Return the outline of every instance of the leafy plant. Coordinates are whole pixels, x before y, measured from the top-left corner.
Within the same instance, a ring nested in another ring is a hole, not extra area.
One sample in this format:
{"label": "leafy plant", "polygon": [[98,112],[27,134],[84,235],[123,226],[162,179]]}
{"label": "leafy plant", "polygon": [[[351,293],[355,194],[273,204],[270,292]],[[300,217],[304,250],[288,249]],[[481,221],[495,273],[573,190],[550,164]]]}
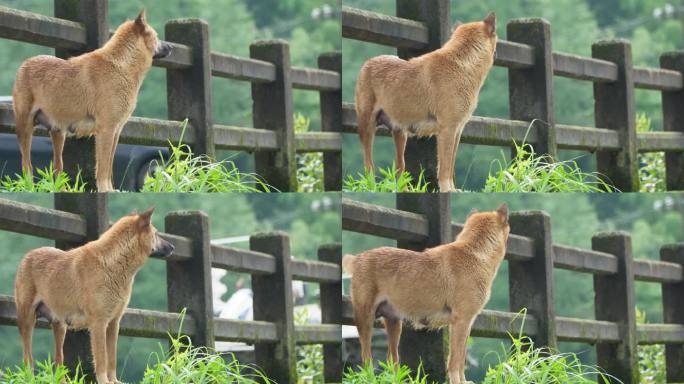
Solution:
{"label": "leafy plant", "polygon": [[343,378],[342,382],[345,384],[395,384],[399,383],[404,384],[437,384],[429,380],[420,366],[416,374],[413,374],[407,366],[398,366],[392,363],[388,363],[380,361],[378,373],[370,364],[358,370],[348,369]]}
{"label": "leafy plant", "polygon": [[46,193],[63,192],[85,192],[86,186],[81,177],[81,171],[78,172],[73,183],[67,173],[63,172],[56,175],[52,163],[45,169],[35,169],[36,175],[32,176],[24,171],[21,175],[16,174],[14,178],[7,176],[0,181],[0,192],[42,192]]}
{"label": "leafy plant", "polygon": [[36,373],[30,366],[26,365],[14,369],[7,368],[4,372],[0,372],[0,384],[52,384],[56,383],[71,384],[85,384],[85,378],[78,367],[73,377],[70,377],[68,369],[62,365],[55,366],[48,356],[48,360],[41,362],[36,362]]}
{"label": "leafy plant", "polygon": [[[324,365],[322,345],[316,344],[314,345],[304,345],[296,347],[297,359],[297,366],[298,384],[324,384]],[[309,312],[305,309],[296,311],[294,315],[295,325],[301,325],[305,324]]]}
{"label": "leafy plant", "polygon": [[380,175],[378,176],[372,172],[364,171],[364,173],[358,173],[358,179],[355,179],[352,175],[348,175],[343,186],[343,191],[348,192],[427,192],[429,184],[424,178],[424,173],[422,169],[415,184],[410,173],[404,172],[397,177],[396,165],[393,163],[391,167],[386,169],[379,169]]}
{"label": "leafy plant", "polygon": [[152,174],[147,176],[142,187],[142,192],[253,192],[270,191],[269,187],[257,174],[242,173],[231,160],[217,161],[205,155],[195,156],[189,146],[182,143],[183,138],[188,121],[184,120],[182,131],[178,144],[169,142],[171,154],[168,159],[156,165],[153,169]]}
{"label": "leafy plant", "polygon": [[[324,176],[323,157],[322,153],[305,153],[296,155],[297,163],[297,170],[298,192],[324,192],[324,183],[323,185]],[[304,133],[309,131],[310,124],[310,120],[301,114],[294,115],[294,127],[295,133]]]}
{"label": "leafy plant", "polygon": [[[648,153],[639,153],[638,158],[640,166],[639,174],[640,180],[640,192],[666,192],[666,179],[664,153],[660,152],[650,152]],[[651,119],[645,114],[639,114],[636,123],[637,132],[642,133],[651,132]]]}
{"label": "leafy plant", "polygon": [[[536,154],[533,147],[525,142],[526,136],[522,143],[513,142],[515,150],[515,157],[509,161],[502,151],[502,159],[494,159],[485,183],[484,192],[608,192],[617,191],[614,187],[605,182],[597,172],[587,173],[581,170],[575,159],[555,162],[550,156]],[[498,168],[495,173],[491,173],[494,165]]]}
{"label": "leafy plant", "polygon": [[[507,350],[502,343],[502,354],[496,353],[499,363],[493,367],[489,367],[482,384],[527,384],[531,383],[540,384],[593,384],[597,382],[605,384],[612,382],[620,381],[603,372],[600,368],[584,364],[575,353],[561,353],[544,348],[535,348],[533,341],[528,337],[523,335],[524,323],[523,319],[517,336],[510,334],[511,345]],[[524,316],[527,312],[523,310],[520,315]]]}
{"label": "leafy plant", "polygon": [[[638,347],[639,366],[640,374],[640,384],[659,384],[667,382],[666,373],[665,350],[664,345],[642,345]],[[637,308],[636,311],[638,324],[643,324],[647,323],[646,313]]]}

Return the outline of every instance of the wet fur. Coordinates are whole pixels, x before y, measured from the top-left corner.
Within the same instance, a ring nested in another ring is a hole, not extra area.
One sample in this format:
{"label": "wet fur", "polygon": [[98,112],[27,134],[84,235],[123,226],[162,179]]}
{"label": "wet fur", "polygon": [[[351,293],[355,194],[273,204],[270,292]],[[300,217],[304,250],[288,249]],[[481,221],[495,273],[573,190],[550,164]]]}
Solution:
{"label": "wet fur", "polygon": [[42,125],[49,131],[53,145],[53,165],[57,174],[63,170],[62,153],[66,136],[86,137],[96,136],[96,175],[97,191],[113,191],[112,179],[112,165],[119,136],[124,125],[136,107],[138,91],[147,72],[152,64],[153,58],[167,56],[171,49],[170,45],[160,43],[154,30],[147,24],[143,10],[136,20],[123,23],[108,42],[100,49],[66,60],[51,56],[43,55],[29,58],[19,68],[13,90],[13,105],[16,123],[16,133],[22,157],[22,168],[31,174],[31,142],[35,125]]}
{"label": "wet fur", "polygon": [[443,192],[455,190],[453,177],[456,152],[464,126],[476,108],[480,89],[494,61],[497,38],[495,30],[495,14],[491,13],[484,21],[459,25],[454,31],[451,38],[442,48],[407,61],[394,56],[385,55],[372,58],[363,65],[357,81],[355,99],[359,134],[364,153],[364,166],[368,172],[374,169],[372,150],[374,137],[378,125],[384,125],[391,130],[396,145],[396,164],[399,173],[405,169],[404,154],[407,138],[411,136],[437,136],[438,146],[438,169],[439,189]]}
{"label": "wet fur", "polygon": [[118,382],[116,378],[116,347],[120,320],[129,302],[135,274],[152,253],[167,257],[173,250],[173,246],[158,236],[156,230],[150,223],[152,209],[142,214],[126,216],[118,221],[97,240],[67,251],[49,247],[38,248],[28,252],[18,267],[15,284],[15,299],[17,311],[17,322],[23,344],[25,364],[33,364],[31,342],[36,319],[44,318],[51,324],[55,339],[55,364],[63,364],[63,343],[67,329],[86,329],[90,331],[94,365],[98,384]]}
{"label": "wet fur", "polygon": [[343,268],[352,274],[351,295],[355,321],[359,334],[364,364],[371,364],[371,340],[373,324],[377,318],[383,318],[388,338],[388,360],[399,363],[398,348],[402,327],[402,320],[409,320],[415,328],[439,328],[450,326],[450,350],[448,366],[450,384],[466,382],[464,376],[467,339],[473,322],[489,299],[493,280],[504,256],[509,232],[508,217],[508,208],[504,204],[494,212],[472,213],[467,219],[463,230],[452,243],[428,249],[422,252],[388,247],[383,247],[363,252],[355,256],[348,255],[343,258]]}

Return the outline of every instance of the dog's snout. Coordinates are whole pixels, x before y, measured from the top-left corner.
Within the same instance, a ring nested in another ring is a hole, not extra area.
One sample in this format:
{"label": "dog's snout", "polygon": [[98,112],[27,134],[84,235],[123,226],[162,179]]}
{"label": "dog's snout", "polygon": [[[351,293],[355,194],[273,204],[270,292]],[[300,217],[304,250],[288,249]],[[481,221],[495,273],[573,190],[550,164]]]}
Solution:
{"label": "dog's snout", "polygon": [[171,44],[165,42],[161,42],[158,46],[154,54],[154,59],[164,58],[169,56],[172,50],[173,49]]}
{"label": "dog's snout", "polygon": [[156,249],[154,249],[151,256],[154,257],[160,257],[162,258],[167,257],[171,255],[175,249],[174,245],[167,241],[163,239],[160,239],[159,243]]}

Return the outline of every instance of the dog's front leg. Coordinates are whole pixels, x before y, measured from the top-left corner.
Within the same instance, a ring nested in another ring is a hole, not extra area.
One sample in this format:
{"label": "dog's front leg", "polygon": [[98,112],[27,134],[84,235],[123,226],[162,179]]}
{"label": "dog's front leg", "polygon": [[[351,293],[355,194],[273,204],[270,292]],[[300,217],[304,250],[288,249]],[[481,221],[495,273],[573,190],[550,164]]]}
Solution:
{"label": "dog's front leg", "polygon": [[437,152],[438,174],[439,192],[447,192],[456,191],[452,181],[454,176],[449,173],[453,171],[452,164],[449,164],[455,149],[454,133],[440,127],[437,139]]}
{"label": "dog's front leg", "polygon": [[467,347],[467,341],[473,319],[459,317],[452,320],[449,330],[450,337],[448,366],[449,382],[451,384],[459,384],[468,383],[465,379],[464,370],[465,372],[465,362]]}
{"label": "dog's front leg", "polygon": [[60,130],[51,130],[50,135],[52,140],[53,152],[53,163],[55,174],[60,174],[63,170],[63,151],[65,139],[65,133]]}
{"label": "dog's front leg", "polygon": [[106,339],[106,335],[107,321],[93,321],[89,329],[91,341],[91,348],[93,356],[93,360],[97,382],[97,384],[107,384],[109,380],[107,376],[107,362]]}
{"label": "dog's front leg", "polygon": [[111,177],[112,162],[109,161],[115,135],[115,131],[111,128],[107,129],[98,130],[96,138],[96,176],[97,192],[108,192],[113,190],[112,185]]}
{"label": "dog's front leg", "polygon": [[108,362],[107,363],[107,375],[110,383],[121,383],[116,379],[117,357],[117,343],[118,339],[120,316],[110,322],[108,325],[106,333],[106,340],[107,346],[106,346]]}
{"label": "dog's front leg", "polygon": [[408,136],[406,132],[401,129],[397,130],[393,130],[392,133],[395,144],[396,154],[396,159],[397,179],[404,172],[405,168],[405,150]]}
{"label": "dog's front leg", "polygon": [[65,323],[59,322],[53,322],[52,325],[53,333],[55,341],[55,365],[58,366],[63,364],[64,362],[63,348],[65,337],[67,331],[67,327]]}

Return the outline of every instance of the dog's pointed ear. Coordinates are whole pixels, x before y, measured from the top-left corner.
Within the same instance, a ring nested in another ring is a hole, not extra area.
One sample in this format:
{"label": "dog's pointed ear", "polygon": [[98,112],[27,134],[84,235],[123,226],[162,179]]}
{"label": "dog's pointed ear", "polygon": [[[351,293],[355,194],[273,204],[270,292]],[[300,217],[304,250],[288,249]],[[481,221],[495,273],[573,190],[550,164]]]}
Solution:
{"label": "dog's pointed ear", "polygon": [[489,35],[493,35],[496,31],[496,13],[493,11],[488,14],[488,15],[484,20],[485,28]]}
{"label": "dog's pointed ear", "polygon": [[139,32],[144,32],[146,28],[146,13],[144,8],[143,8],[135,20],[135,25]]}
{"label": "dog's pointed ear", "polygon": [[503,223],[508,223],[509,216],[509,212],[508,207],[506,203],[502,203],[497,209],[496,211]]}
{"label": "dog's pointed ear", "polygon": [[477,213],[478,213],[478,210],[476,208],[472,208],[468,215],[467,214],[467,218],[468,218]]}
{"label": "dog's pointed ear", "polygon": [[154,207],[151,207],[143,213],[139,215],[139,223],[142,229],[143,228],[148,227],[151,223],[151,217],[154,211]]}

